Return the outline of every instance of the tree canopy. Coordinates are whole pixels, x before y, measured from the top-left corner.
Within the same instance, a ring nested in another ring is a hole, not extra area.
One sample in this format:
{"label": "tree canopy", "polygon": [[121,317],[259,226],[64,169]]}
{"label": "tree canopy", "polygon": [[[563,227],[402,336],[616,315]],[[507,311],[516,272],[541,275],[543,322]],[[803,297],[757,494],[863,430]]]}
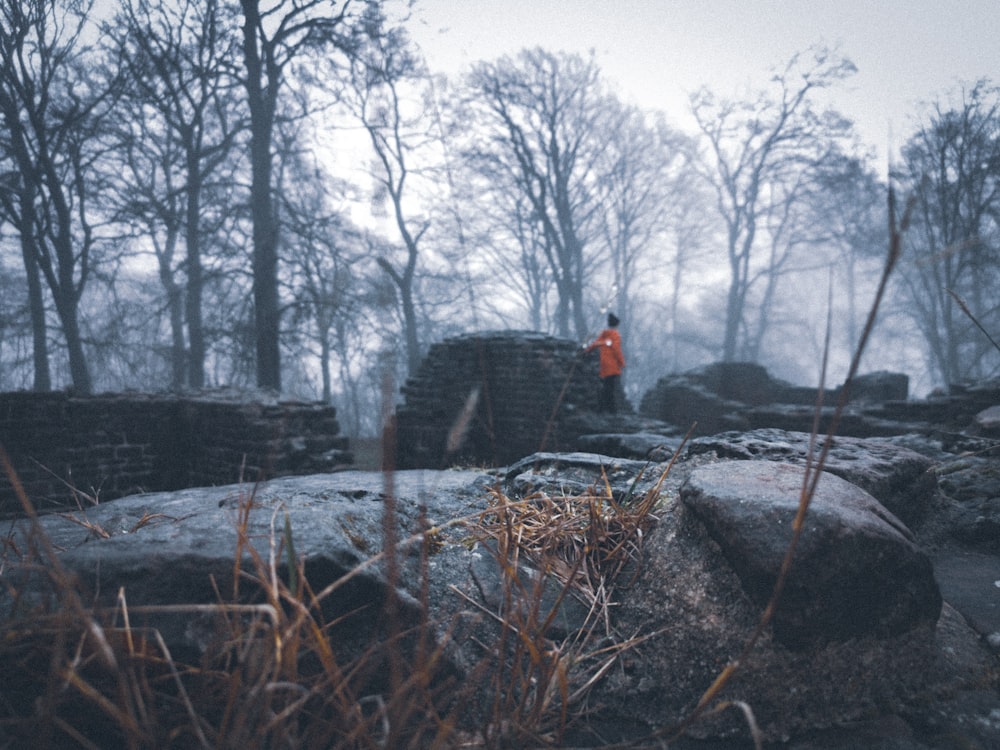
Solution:
{"label": "tree canopy", "polygon": [[[752,93],[734,97],[705,88],[692,94],[688,113],[648,110],[623,100],[594,57],[537,48],[478,63],[451,80],[431,71],[407,33],[407,5],[385,0],[122,1],[102,17],[84,2],[0,0],[0,388],[95,390],[258,387],[335,402],[355,433],[377,430],[387,375],[396,384],[415,371],[429,345],[452,333],[508,328],[539,330],[584,343],[612,310],[620,320],[629,367],[624,380],[633,399],[662,375],[719,359],[756,361],[785,379],[816,383],[827,321],[833,321],[833,367],[846,363],[888,241],[886,203],[889,187],[847,118],[825,107],[823,94],[855,72],[850,61],[829,48],[806,49],[779,67]],[[909,371],[923,388],[997,375],[1000,357],[988,334],[998,332],[998,218],[1000,214],[1000,100],[995,86],[985,79],[946,93],[926,108],[892,168],[891,181],[915,208],[873,367]],[[690,132],[674,124],[683,115],[694,117]]]}

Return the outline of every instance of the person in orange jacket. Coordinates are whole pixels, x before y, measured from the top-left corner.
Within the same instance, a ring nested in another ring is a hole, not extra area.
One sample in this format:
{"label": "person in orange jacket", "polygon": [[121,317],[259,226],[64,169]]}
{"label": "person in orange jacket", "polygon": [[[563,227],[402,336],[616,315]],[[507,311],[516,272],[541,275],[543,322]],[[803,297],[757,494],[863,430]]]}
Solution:
{"label": "person in orange jacket", "polygon": [[617,330],[620,320],[612,313],[608,313],[607,328],[603,330],[593,342],[583,349],[588,353],[599,347],[599,376],[602,382],[602,387],[598,404],[598,411],[613,414],[617,413],[617,393],[619,389],[620,377],[625,364],[620,335]]}

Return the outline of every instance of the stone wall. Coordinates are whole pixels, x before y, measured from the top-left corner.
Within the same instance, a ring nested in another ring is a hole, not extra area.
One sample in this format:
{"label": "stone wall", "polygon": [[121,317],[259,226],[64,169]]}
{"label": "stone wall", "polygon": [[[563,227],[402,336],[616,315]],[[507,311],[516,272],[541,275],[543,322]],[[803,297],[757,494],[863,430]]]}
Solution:
{"label": "stone wall", "polygon": [[576,343],[532,332],[507,331],[459,336],[432,346],[418,373],[401,389],[406,401],[396,410],[398,468],[438,468],[454,464],[495,466],[506,464],[540,450],[570,450],[576,434],[569,423],[573,415],[594,405],[600,384],[597,374],[596,356],[582,356]]}
{"label": "stone wall", "polygon": [[[138,492],[180,489],[186,487],[219,485],[268,477],[326,471],[351,461],[346,439],[341,437],[334,407],[318,403],[292,402],[227,393],[182,397],[169,395],[115,394],[81,397],[62,392],[40,393],[20,392],[0,394],[0,440],[28,497],[40,509],[88,502],[75,491],[107,500]],[[6,472],[0,472],[0,513],[20,508]]]}

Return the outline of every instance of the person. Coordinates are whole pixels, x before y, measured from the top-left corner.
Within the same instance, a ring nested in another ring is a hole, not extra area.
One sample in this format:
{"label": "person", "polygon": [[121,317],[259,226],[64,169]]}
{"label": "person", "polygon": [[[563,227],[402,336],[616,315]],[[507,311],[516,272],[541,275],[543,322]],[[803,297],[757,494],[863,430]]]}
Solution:
{"label": "person", "polygon": [[608,313],[607,326],[592,343],[585,347],[584,351],[588,353],[596,348],[599,349],[599,374],[602,384],[598,405],[598,411],[613,414],[617,413],[617,393],[620,387],[620,377],[625,364],[620,335],[617,330],[620,320],[612,313]]}

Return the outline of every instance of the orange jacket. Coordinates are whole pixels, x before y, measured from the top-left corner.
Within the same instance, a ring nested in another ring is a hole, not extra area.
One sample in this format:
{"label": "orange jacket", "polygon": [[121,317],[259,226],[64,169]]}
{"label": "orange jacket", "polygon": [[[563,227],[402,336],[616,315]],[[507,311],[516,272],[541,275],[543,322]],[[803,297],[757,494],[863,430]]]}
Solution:
{"label": "orange jacket", "polygon": [[604,330],[598,335],[597,339],[586,348],[587,353],[600,346],[599,378],[603,378],[615,375],[620,375],[625,365],[625,360],[622,352],[620,335],[616,329],[609,328]]}

